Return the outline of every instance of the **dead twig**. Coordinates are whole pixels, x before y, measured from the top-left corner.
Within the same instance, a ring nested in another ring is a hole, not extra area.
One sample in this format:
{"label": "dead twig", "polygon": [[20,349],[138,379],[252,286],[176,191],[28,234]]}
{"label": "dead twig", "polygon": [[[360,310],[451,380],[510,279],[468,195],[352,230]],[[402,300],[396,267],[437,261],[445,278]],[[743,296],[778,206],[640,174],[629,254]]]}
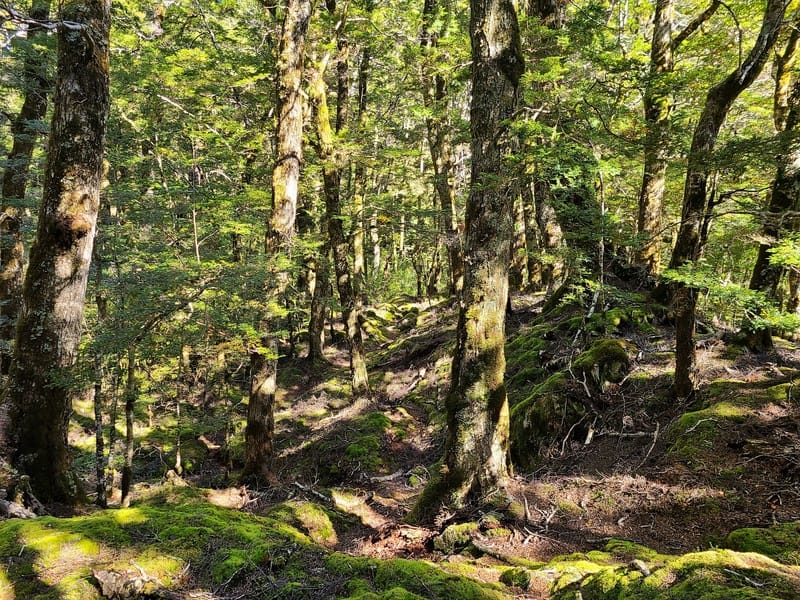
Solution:
{"label": "dead twig", "polygon": [[641,468],[649,458],[657,442],[660,429],[660,424],[657,420],[656,424],[656,428],[653,434],[653,440],[643,460],[637,465],[636,469]]}

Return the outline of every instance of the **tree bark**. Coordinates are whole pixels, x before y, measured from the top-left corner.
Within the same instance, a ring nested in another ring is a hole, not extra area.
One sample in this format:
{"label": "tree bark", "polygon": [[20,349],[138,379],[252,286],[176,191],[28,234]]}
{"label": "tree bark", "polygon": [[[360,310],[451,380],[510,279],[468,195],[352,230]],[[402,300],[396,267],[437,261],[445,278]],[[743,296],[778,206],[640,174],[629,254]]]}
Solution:
{"label": "tree bark", "polygon": [[463,286],[463,247],[458,225],[457,209],[455,200],[454,171],[450,133],[451,127],[448,116],[449,100],[447,93],[447,81],[437,68],[437,51],[439,32],[432,29],[436,20],[442,17],[441,13],[448,9],[439,5],[439,0],[424,0],[423,11],[423,21],[420,42],[423,49],[423,58],[420,75],[422,87],[423,101],[430,114],[426,119],[427,136],[434,172],[434,187],[439,200],[439,213],[438,226],[439,234],[443,239],[447,254],[450,276],[448,290],[451,296],[456,297]]}
{"label": "tree bark", "polygon": [[263,339],[267,347],[252,351],[250,355],[251,382],[247,416],[245,454],[245,464],[241,478],[245,480],[252,478],[262,481],[269,481],[272,476],[272,464],[274,452],[274,403],[277,386],[277,343],[273,335]]}
{"label": "tree bark", "polygon": [[[312,11],[311,0],[288,0],[285,10],[278,50],[276,81],[277,94],[276,157],[271,180],[272,186],[273,209],[266,237],[266,253],[273,258],[281,253],[288,254],[294,237],[299,190],[299,182],[302,163],[303,103],[302,89],[306,40]],[[251,396],[249,400],[246,430],[246,461],[242,476],[260,478],[267,475],[272,464],[274,420],[273,410],[274,388],[271,394],[267,390],[274,387],[277,371],[277,341],[264,338],[259,346],[252,349],[250,358],[251,370]],[[277,273],[277,285],[272,294],[279,298],[285,293],[289,278],[288,272]],[[264,329],[269,329],[265,320]]]}
{"label": "tree bark", "polygon": [[329,249],[326,243],[320,251],[320,256],[314,261],[315,281],[310,308],[309,329],[309,346],[308,359],[312,364],[324,362],[325,316],[327,309],[327,301],[330,286],[329,275],[330,268],[328,260]]}
{"label": "tree bark", "polygon": [[[695,262],[701,255],[703,225],[708,215],[708,182],[712,169],[710,159],[715,147],[718,136],[733,102],[757,77],[764,65],[780,31],[786,6],[783,0],[768,0],[759,34],[754,45],[743,62],[720,83],[711,88],[706,98],[705,105],[694,131],[688,162],[682,209],[681,225],[669,265],[670,269],[675,269]],[[693,339],[696,301],[684,302],[685,292],[680,291],[684,284],[678,284],[673,296],[681,319],[687,320],[676,329],[676,352],[690,352],[692,357],[676,356],[675,389],[681,398],[686,396],[686,391],[693,387],[694,373],[686,367],[693,368],[695,352]]]}
{"label": "tree bark", "polygon": [[[785,53],[778,61],[774,99],[774,121],[788,144],[779,156],[776,176],[771,188],[767,213],[762,229],[762,238],[749,285],[750,289],[763,292],[769,300],[776,301],[778,287],[784,270],[780,265],[772,265],[770,261],[771,251],[788,231],[796,231],[800,222],[795,215],[800,207],[800,141],[797,136],[800,119],[800,80],[795,79],[793,85],[785,70],[795,62],[800,38],[796,30],[792,30]],[[751,346],[757,349],[769,349],[773,347],[772,333],[769,328],[754,329],[751,323],[745,323],[744,328],[751,338]]]}
{"label": "tree bark", "polygon": [[276,158],[272,176],[273,206],[267,237],[267,254],[274,254],[289,245],[295,234],[295,224],[302,160],[303,104],[302,89],[306,38],[311,17],[312,7],[310,0],[287,0],[278,51],[276,84],[277,92],[276,112],[278,117],[275,135],[276,143]]}
{"label": "tree bark", "polygon": [[124,409],[125,413],[126,433],[124,462],[121,477],[121,497],[120,506],[125,509],[130,505],[132,493],[133,475],[133,462],[135,446],[134,427],[134,411],[138,393],[138,387],[136,379],[136,347],[132,344],[128,349],[128,359]]}
{"label": "tree bark", "polygon": [[[27,35],[27,48],[23,68],[24,100],[20,111],[11,127],[13,141],[12,148],[7,158],[2,183],[2,212],[0,216],[0,372],[8,372],[18,313],[21,305],[24,261],[24,242],[21,230],[22,213],[20,204],[25,197],[32,155],[47,109],[47,97],[52,84],[48,77],[48,52],[37,49],[36,45],[44,45],[48,30],[36,25],[29,25]],[[51,0],[34,0],[29,15],[33,21],[46,21],[50,16]]]}
{"label": "tree bark", "polygon": [[471,0],[470,35],[472,46],[472,73],[471,132],[472,162],[471,187],[466,213],[465,281],[457,331],[457,344],[452,367],[452,385],[446,401],[447,437],[440,477],[431,480],[415,510],[415,518],[429,519],[437,509],[457,510],[473,500],[480,500],[501,485],[508,472],[507,461],[509,426],[509,414],[504,379],[505,312],[508,292],[508,273],[513,226],[513,185],[507,176],[507,157],[511,150],[511,134],[508,124],[514,113],[519,82],[524,70],[517,16],[511,0]]}
{"label": "tree bark", "polygon": [[10,407],[10,430],[14,435],[12,462],[20,472],[29,475],[36,495],[44,502],[72,503],[82,499],[83,493],[71,469],[71,458],[67,441],[67,432],[76,386],[70,382],[70,369],[76,362],[82,326],[85,295],[96,225],[103,168],[103,158],[109,103],[108,57],[110,16],[108,1],[65,1],[62,10],[63,23],[58,31],[58,67],[53,116],[38,227],[23,290],[23,306],[19,316],[14,357],[6,399]]}
{"label": "tree bark", "polygon": [[323,164],[323,184],[326,208],[325,217],[333,258],[337,287],[339,294],[350,352],[350,365],[353,396],[357,398],[366,396],[370,393],[360,318],[349,263],[349,245],[343,231],[341,209],[339,196],[341,172],[339,167],[334,145],[334,134],[331,128],[322,66],[316,70],[309,87],[309,95],[311,100],[317,132],[315,144]]}
{"label": "tree bark", "polygon": [[720,4],[719,0],[713,0],[708,8],[701,13],[673,38],[673,0],[656,0],[648,77],[643,100],[645,121],[644,160],[643,174],[638,203],[637,233],[641,236],[641,244],[636,259],[646,270],[649,275],[656,276],[660,270],[661,260],[660,240],[662,233],[662,216],[665,187],[665,179],[669,153],[670,119],[673,103],[669,82],[666,77],[674,68],[673,55],[679,45],[715,13]]}

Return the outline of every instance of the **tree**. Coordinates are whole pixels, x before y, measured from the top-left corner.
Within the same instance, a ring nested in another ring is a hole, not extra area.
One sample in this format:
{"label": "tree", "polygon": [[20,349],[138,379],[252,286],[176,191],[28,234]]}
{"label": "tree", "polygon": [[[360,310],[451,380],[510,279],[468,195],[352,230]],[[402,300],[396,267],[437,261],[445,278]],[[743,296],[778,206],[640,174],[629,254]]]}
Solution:
{"label": "tree", "polygon": [[670,121],[673,103],[668,76],[674,69],[674,55],[680,45],[715,13],[720,4],[719,0],[712,0],[710,6],[673,37],[673,0],[656,0],[653,24],[649,70],[643,98],[645,123],[644,158],[643,174],[638,203],[637,233],[643,238],[637,253],[637,262],[643,265],[649,274],[655,276],[659,271],[661,259],[660,243],[666,172],[669,156]]}
{"label": "tree", "polygon": [[[775,302],[779,284],[784,270],[781,265],[772,264],[771,257],[773,249],[785,235],[787,231],[796,231],[798,224],[795,215],[800,205],[800,143],[797,138],[800,121],[800,81],[791,73],[800,47],[800,33],[792,28],[784,53],[776,58],[776,82],[773,107],[775,127],[785,140],[787,144],[778,157],[777,172],[769,194],[769,203],[762,231],[762,237],[749,285],[750,289],[763,292],[768,300]],[[760,327],[751,332],[750,346],[760,349],[768,349],[773,347],[772,333],[769,327]],[[750,330],[752,323],[746,323],[745,328]]]}
{"label": "tree", "polygon": [[23,307],[19,315],[14,360],[5,399],[10,404],[11,462],[21,472],[30,476],[32,488],[40,500],[72,503],[81,496],[81,489],[70,470],[71,459],[67,442],[67,429],[75,390],[70,377],[70,369],[75,364],[81,335],[84,301],[98,213],[109,102],[109,51],[110,3],[102,0],[82,1],[63,2],[58,33],[58,62],[54,104],[39,222],[23,290]]}
{"label": "tree", "polygon": [[449,101],[447,86],[448,82],[441,70],[436,70],[438,41],[443,32],[433,29],[437,20],[447,23],[448,19],[442,14],[449,10],[446,6],[440,6],[438,0],[424,0],[422,29],[420,37],[420,41],[423,51],[423,60],[421,64],[421,77],[423,101],[430,114],[426,118],[428,141],[434,172],[434,187],[439,199],[439,229],[447,252],[450,276],[449,285],[449,293],[453,296],[460,292],[463,285],[463,253],[461,235],[459,231],[455,197],[453,155],[452,157],[451,126],[447,115]]}
{"label": "tree", "polygon": [[509,124],[516,108],[518,87],[524,68],[516,10],[511,0],[471,0],[470,37],[472,45],[472,82],[471,123],[472,157],[471,187],[466,210],[465,280],[457,330],[457,344],[453,360],[451,388],[446,401],[447,437],[440,477],[430,482],[416,510],[417,517],[428,518],[440,503],[451,510],[461,508],[470,500],[479,499],[495,489],[507,474],[509,413],[504,381],[505,312],[508,290],[508,274],[513,226],[513,184],[504,175],[512,139]]}
{"label": "tree", "polygon": [[0,350],[0,370],[7,372],[9,365],[11,343],[14,337],[17,316],[21,303],[24,260],[24,242],[21,229],[23,214],[20,204],[25,197],[33,151],[47,110],[48,97],[52,83],[48,75],[49,53],[46,49],[47,29],[36,22],[44,22],[49,18],[51,0],[37,0],[31,5],[30,16],[32,23],[28,26],[26,51],[23,68],[24,102],[12,126],[13,146],[8,156],[2,182],[2,219],[0,223],[0,342],[4,345]]}
{"label": "tree", "polygon": [[[693,263],[699,259],[704,243],[704,225],[713,207],[709,205],[708,182],[712,169],[710,158],[715,148],[718,136],[733,102],[757,77],[765,63],[780,31],[786,6],[784,0],[769,0],[766,5],[761,28],[753,47],[741,64],[722,81],[711,88],[707,94],[703,110],[695,127],[688,159],[682,208],[681,223],[669,266],[673,270]],[[673,295],[676,323],[676,362],[674,387],[677,397],[688,397],[694,390],[695,347],[694,342],[697,296],[697,290],[690,285],[678,283]]]}
{"label": "tree", "polygon": [[[267,255],[274,255],[280,252],[288,254],[295,231],[300,172],[302,163],[303,99],[301,91],[306,38],[313,8],[310,0],[289,0],[286,6],[279,44],[276,79],[277,97],[276,158],[272,176],[273,209],[266,240]],[[267,479],[270,475],[273,450],[274,414],[274,399],[277,383],[277,340],[263,331],[262,343],[252,349],[250,358],[251,382],[246,432],[246,461],[242,477],[254,476]],[[275,295],[282,296],[288,284],[288,273],[278,273],[278,288]],[[262,323],[262,329],[266,329],[266,323]]]}

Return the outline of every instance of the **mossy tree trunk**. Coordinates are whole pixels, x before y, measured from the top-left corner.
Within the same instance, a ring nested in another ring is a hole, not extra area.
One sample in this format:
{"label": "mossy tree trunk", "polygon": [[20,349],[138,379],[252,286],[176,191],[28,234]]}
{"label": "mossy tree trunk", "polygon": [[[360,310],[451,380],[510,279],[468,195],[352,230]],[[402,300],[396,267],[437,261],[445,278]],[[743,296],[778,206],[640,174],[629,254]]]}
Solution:
{"label": "mossy tree trunk", "polygon": [[507,160],[513,135],[508,127],[516,106],[518,85],[524,69],[516,11],[511,0],[472,0],[470,22],[472,57],[471,147],[472,151],[471,191],[467,202],[466,223],[465,279],[457,332],[457,344],[452,367],[452,385],[446,401],[447,436],[441,476],[431,481],[415,511],[417,518],[426,519],[441,506],[448,510],[459,509],[472,500],[479,500],[500,485],[507,474],[509,415],[504,379],[505,312],[508,292],[508,272],[513,231],[513,184],[507,176]]}
{"label": "mossy tree trunk", "polygon": [[[733,102],[758,76],[766,61],[780,31],[786,6],[784,0],[768,0],[759,34],[753,47],[743,62],[720,83],[711,88],[706,98],[705,105],[694,131],[689,154],[682,209],[681,224],[669,266],[671,270],[698,261],[702,251],[703,227],[710,211],[708,189],[708,181],[712,171],[711,156],[715,148],[718,136]],[[678,284],[673,297],[682,322],[676,329],[676,353],[690,352],[692,357],[676,356],[675,390],[678,397],[687,397],[693,388],[694,342],[696,292],[688,293],[680,289],[685,284]]]}
{"label": "mossy tree trunk", "polygon": [[638,203],[637,233],[642,237],[641,246],[637,253],[637,262],[643,266],[651,276],[658,275],[662,258],[660,244],[665,180],[669,154],[670,116],[672,109],[671,84],[667,77],[674,69],[673,55],[682,42],[686,39],[715,13],[720,4],[719,0],[712,0],[710,6],[689,23],[683,30],[673,37],[673,0],[656,0],[654,12],[649,71],[643,100],[645,121],[644,160],[643,174]]}
{"label": "mossy tree trunk", "polygon": [[450,132],[452,128],[448,115],[449,99],[447,92],[447,82],[437,65],[437,50],[439,33],[432,28],[437,21],[446,24],[448,7],[440,5],[439,0],[424,0],[422,29],[420,42],[423,49],[423,60],[421,66],[421,81],[424,106],[429,110],[429,115],[426,119],[427,135],[434,172],[434,187],[439,200],[439,211],[438,228],[439,236],[443,238],[447,254],[450,275],[448,290],[451,296],[456,296],[463,286],[463,246],[458,224],[454,182],[454,165]]}
{"label": "mossy tree trunk", "polygon": [[77,390],[69,372],[76,362],[82,327],[85,296],[98,213],[109,102],[108,54],[109,50],[110,2],[98,1],[64,1],[58,33],[58,64],[53,113],[37,234],[23,288],[23,305],[19,315],[14,356],[6,397],[10,410],[10,430],[14,436],[12,462],[19,471],[30,476],[32,488],[41,501],[72,503],[82,498],[82,491],[72,472],[67,433],[73,398]]}
{"label": "mossy tree trunk", "polygon": [[340,298],[350,352],[350,367],[353,396],[357,398],[366,396],[370,393],[360,318],[349,261],[349,245],[343,229],[340,196],[341,170],[339,166],[334,143],[335,136],[330,121],[325,83],[323,77],[324,65],[317,68],[309,84],[309,93],[317,132],[315,144],[323,164],[323,182],[325,202],[325,218],[333,259],[336,283]]}
{"label": "mossy tree trunk", "polygon": [[[24,102],[11,127],[13,141],[12,148],[7,157],[2,183],[2,213],[0,217],[0,345],[0,372],[8,372],[17,316],[21,305],[24,261],[24,242],[21,230],[22,211],[21,204],[25,197],[33,151],[41,130],[40,125],[46,116],[48,97],[52,83],[48,76],[48,51],[39,49],[46,44],[47,30],[31,23],[28,28],[23,69]],[[50,16],[51,0],[35,0],[32,4],[29,15],[32,21],[46,21]]]}
{"label": "mossy tree trunk", "polygon": [[[304,104],[302,90],[306,40],[312,12],[311,0],[287,0],[278,48],[276,80],[277,100],[276,104],[277,122],[275,134],[276,157],[271,180],[273,208],[266,237],[266,252],[268,256],[288,255],[294,238],[302,160],[303,108]],[[250,351],[251,386],[245,435],[246,459],[242,477],[267,478],[273,455],[274,409],[273,405],[278,355],[275,340],[268,339],[268,323],[263,324],[263,339]],[[283,296],[289,281],[289,273],[281,272],[276,277],[277,285],[273,294],[279,298]]]}
{"label": "mossy tree trunk", "polygon": [[120,506],[125,509],[130,505],[132,493],[133,479],[133,462],[135,446],[134,424],[135,412],[135,406],[138,395],[138,383],[136,377],[136,348],[133,344],[128,347],[127,356],[127,370],[125,392],[125,403],[124,407],[126,428],[124,460],[121,476],[121,497]]}
{"label": "mossy tree trunk", "polygon": [[[565,263],[562,248],[565,243],[564,232],[554,205],[555,200],[551,191],[551,183],[538,165],[531,182],[526,184],[527,189],[522,192],[526,214],[526,241],[530,249],[538,245],[541,257],[530,251],[528,262],[529,284],[552,292],[562,283],[565,276]],[[533,55],[535,62],[534,68],[547,68],[548,61],[561,53],[555,36],[565,25],[567,0],[530,0],[527,9],[530,15],[538,20],[540,28],[533,41],[534,46]],[[553,83],[547,83],[546,75],[543,81],[533,82],[534,90],[540,98],[541,120],[546,127],[556,127],[556,121],[551,115],[558,113],[553,106]],[[538,282],[529,278],[532,273],[539,273]],[[544,144],[549,143],[542,137],[538,142]],[[539,266],[532,264],[535,259]]]}
{"label": "mossy tree trunk", "polygon": [[[796,231],[799,223],[796,214],[800,205],[800,142],[796,137],[800,120],[800,81],[795,78],[793,84],[791,73],[800,45],[800,33],[794,28],[790,35],[784,54],[776,59],[777,66],[773,116],[776,128],[787,139],[787,145],[779,155],[777,173],[771,189],[769,204],[762,229],[762,238],[749,285],[750,289],[761,291],[771,300],[776,300],[778,287],[784,270],[780,265],[771,265],[770,258],[772,249],[788,231]],[[751,346],[761,350],[773,348],[772,331],[768,328],[755,329],[752,323],[744,323],[744,329],[748,331]]]}

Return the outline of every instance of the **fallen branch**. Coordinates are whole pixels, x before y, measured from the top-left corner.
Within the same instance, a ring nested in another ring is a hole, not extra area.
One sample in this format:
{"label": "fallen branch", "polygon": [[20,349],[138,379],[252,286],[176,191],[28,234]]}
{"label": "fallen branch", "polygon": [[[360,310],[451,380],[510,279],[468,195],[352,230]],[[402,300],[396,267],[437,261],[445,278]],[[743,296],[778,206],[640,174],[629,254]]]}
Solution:
{"label": "fallen branch", "polygon": [[325,502],[330,503],[332,500],[320,492],[317,491],[307,486],[305,486],[296,481],[294,483],[295,487],[324,501]]}

